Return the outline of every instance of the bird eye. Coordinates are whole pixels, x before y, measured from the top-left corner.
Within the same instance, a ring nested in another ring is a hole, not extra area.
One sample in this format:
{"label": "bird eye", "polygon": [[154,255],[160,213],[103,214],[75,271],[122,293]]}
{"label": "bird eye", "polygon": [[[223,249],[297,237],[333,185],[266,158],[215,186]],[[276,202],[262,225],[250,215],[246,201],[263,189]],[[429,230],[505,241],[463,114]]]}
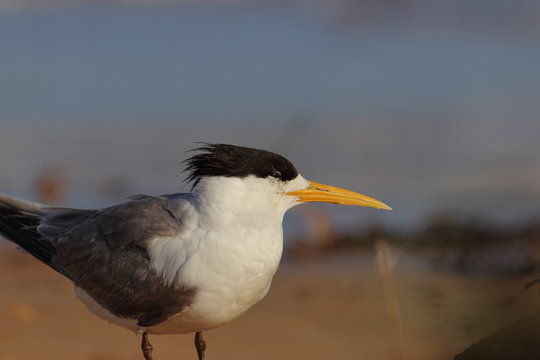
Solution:
{"label": "bird eye", "polygon": [[274,172],[270,174],[270,176],[275,178],[279,178],[281,177],[281,173],[278,171],[274,171]]}

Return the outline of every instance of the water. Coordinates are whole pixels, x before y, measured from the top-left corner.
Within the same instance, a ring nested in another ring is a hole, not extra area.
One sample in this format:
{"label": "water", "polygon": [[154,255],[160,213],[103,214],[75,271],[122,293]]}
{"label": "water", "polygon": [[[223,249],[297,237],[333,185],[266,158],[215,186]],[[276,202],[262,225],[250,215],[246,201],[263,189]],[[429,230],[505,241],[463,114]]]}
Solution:
{"label": "water", "polygon": [[[64,204],[79,207],[106,206],[134,193],[160,194],[186,190],[179,164],[196,141],[225,142],[270,149],[289,157],[307,178],[358,190],[389,203],[395,210],[390,213],[342,207],[321,207],[338,227],[356,227],[372,222],[401,226],[418,226],[433,209],[448,208],[506,221],[520,220],[537,212],[540,195],[540,148],[537,144],[540,87],[538,29],[525,20],[538,9],[521,2],[508,10],[501,4],[487,6],[458,4],[442,12],[411,4],[412,14],[386,6],[337,10],[330,18],[315,8],[282,6],[109,8],[97,7],[48,8],[0,12],[0,128],[0,191],[36,200],[35,181],[48,168],[60,169],[66,178]],[[361,21],[361,14],[370,14],[378,21]],[[288,223],[304,216],[300,209]],[[435,23],[419,21],[431,18],[442,20]],[[443,17],[446,13],[455,15],[455,21]],[[504,25],[496,15],[504,14]]]}

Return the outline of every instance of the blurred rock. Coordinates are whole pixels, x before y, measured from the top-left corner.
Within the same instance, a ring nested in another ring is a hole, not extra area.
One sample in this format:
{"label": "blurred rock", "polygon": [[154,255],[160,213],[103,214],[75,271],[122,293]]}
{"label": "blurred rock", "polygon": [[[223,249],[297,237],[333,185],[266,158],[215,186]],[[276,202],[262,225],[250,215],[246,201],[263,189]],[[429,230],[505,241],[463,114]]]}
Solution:
{"label": "blurred rock", "polygon": [[457,360],[535,360],[540,359],[540,343],[538,340],[540,337],[540,313],[536,315],[520,320],[488,336],[473,344],[453,359]]}

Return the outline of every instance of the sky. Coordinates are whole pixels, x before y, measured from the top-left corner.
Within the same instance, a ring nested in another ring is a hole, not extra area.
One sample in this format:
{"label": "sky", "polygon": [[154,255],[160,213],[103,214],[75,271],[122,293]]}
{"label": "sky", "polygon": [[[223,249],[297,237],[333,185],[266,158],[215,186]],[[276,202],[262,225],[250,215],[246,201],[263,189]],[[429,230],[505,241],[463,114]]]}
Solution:
{"label": "sky", "polygon": [[[307,178],[357,190],[385,201],[395,208],[393,213],[323,206],[339,222],[351,224],[377,220],[393,224],[418,224],[436,209],[453,209],[503,220],[523,219],[537,214],[540,192],[540,118],[539,28],[529,19],[540,10],[533,2],[519,1],[510,9],[501,2],[471,5],[437,8],[421,1],[401,1],[401,7],[372,5],[365,7],[345,2],[334,8],[322,7],[316,2],[269,2],[256,6],[240,2],[231,4],[140,6],[127,2],[108,6],[62,6],[58,1],[49,6],[7,6],[14,3],[0,2],[0,15],[0,191],[36,200],[35,181],[45,169],[60,169],[67,179],[66,205],[84,207],[104,206],[131,193],[166,193],[185,189],[180,163],[197,141],[231,143],[274,150],[292,160]],[[112,183],[119,188],[113,197],[105,188]]]}

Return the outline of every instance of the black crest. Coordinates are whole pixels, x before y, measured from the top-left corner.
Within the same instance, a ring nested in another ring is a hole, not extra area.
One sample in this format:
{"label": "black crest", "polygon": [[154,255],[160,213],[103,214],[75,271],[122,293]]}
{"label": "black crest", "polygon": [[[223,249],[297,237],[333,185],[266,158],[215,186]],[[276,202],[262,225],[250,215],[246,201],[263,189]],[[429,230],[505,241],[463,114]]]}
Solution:
{"label": "black crest", "polygon": [[294,179],[298,174],[298,172],[290,161],[279,155],[268,151],[245,147],[225,144],[206,144],[205,146],[191,150],[203,152],[196,155],[183,162],[187,164],[186,169],[189,173],[187,180],[194,181],[194,187],[202,176],[214,176],[237,177],[243,178],[252,175],[262,178],[273,177],[285,181]]}

